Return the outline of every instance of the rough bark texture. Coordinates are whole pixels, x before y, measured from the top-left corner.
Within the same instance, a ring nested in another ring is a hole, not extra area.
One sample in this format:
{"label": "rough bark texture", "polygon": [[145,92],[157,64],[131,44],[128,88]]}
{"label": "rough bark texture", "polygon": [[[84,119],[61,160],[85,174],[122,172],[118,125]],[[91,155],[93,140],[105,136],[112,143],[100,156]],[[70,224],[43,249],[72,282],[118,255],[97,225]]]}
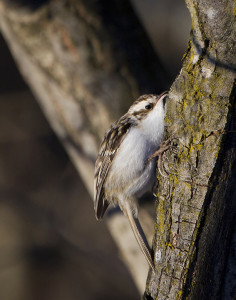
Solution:
{"label": "rough bark texture", "polygon": [[[162,68],[151,46],[128,1],[81,1],[77,0],[59,1],[8,1],[0,0],[0,24],[1,30],[23,75],[36,97],[49,122],[67,150],[91,195],[93,194],[93,182],[94,164],[101,139],[112,121],[121,116],[134,99],[141,94],[151,92],[159,92],[166,88],[166,82]],[[108,221],[109,228],[133,274],[135,281],[143,292],[147,270],[147,265],[132,235],[128,233],[130,229],[125,218],[120,214],[112,214]],[[150,224],[150,217],[144,215],[144,224]]]}
{"label": "rough bark texture", "polygon": [[165,154],[162,161],[167,177],[158,176],[159,183],[156,228],[154,241],[156,273],[149,273],[145,298],[150,299],[233,299],[236,295],[232,288],[230,298],[224,298],[227,293],[225,289],[228,254],[233,232],[236,213],[236,195],[235,191],[236,179],[236,128],[235,119],[236,115],[235,98],[236,50],[236,24],[235,20],[236,8],[235,1],[186,0],[192,19],[192,32],[188,50],[184,59],[182,70],[172,86],[167,105],[167,114],[166,119],[168,136],[174,137],[173,146]]}

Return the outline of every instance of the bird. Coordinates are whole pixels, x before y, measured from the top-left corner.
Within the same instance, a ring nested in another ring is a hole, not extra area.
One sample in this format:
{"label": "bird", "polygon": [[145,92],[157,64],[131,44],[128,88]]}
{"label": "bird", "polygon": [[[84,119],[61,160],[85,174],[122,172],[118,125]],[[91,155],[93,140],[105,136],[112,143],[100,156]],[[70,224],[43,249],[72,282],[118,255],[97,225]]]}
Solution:
{"label": "bird", "polygon": [[137,241],[150,267],[155,270],[152,252],[149,246],[144,233],[138,219],[138,200],[142,195],[151,190],[155,183],[156,179],[156,166],[158,149],[160,148],[164,132],[165,105],[167,93],[166,91],[159,95],[149,94],[140,96],[130,107],[127,113],[123,115],[120,119],[112,124],[109,130],[105,133],[95,165],[94,182],[94,203],[95,215],[98,220],[102,219],[109,205],[118,205],[128,219],[132,230]]}

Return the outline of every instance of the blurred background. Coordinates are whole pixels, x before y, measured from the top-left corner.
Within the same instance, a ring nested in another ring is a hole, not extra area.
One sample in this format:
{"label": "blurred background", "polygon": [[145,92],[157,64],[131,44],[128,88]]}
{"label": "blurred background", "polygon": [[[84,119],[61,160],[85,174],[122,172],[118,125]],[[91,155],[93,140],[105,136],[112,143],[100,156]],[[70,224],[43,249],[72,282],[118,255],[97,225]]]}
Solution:
{"label": "blurred background", "polygon": [[[76,171],[60,143],[48,124],[37,103],[18,71],[12,57],[2,36],[0,36],[0,192],[0,300],[20,300],[43,299],[47,300],[102,299],[139,299],[139,294],[129,273],[119,258],[119,253],[104,223],[95,220],[92,202]],[[132,0],[134,7],[143,23],[160,58],[170,75],[174,78],[180,70],[182,57],[186,49],[190,30],[190,19],[183,0],[154,0]]]}

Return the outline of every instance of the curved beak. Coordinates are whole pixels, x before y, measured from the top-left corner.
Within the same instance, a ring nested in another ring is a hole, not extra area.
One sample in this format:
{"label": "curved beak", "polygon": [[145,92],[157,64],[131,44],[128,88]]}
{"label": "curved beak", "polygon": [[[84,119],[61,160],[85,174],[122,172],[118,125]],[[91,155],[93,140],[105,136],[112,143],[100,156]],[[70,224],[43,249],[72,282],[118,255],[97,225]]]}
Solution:
{"label": "curved beak", "polygon": [[165,107],[166,99],[167,94],[168,96],[168,91],[164,91],[164,92],[157,96],[156,99],[157,97],[157,102],[162,99],[163,99],[163,103]]}

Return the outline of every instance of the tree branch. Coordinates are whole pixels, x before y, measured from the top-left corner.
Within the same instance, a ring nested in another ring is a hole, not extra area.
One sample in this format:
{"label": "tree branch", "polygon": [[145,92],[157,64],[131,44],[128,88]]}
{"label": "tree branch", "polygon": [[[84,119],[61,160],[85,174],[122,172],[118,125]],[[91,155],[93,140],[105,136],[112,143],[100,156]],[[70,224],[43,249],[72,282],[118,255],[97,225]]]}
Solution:
{"label": "tree branch", "polygon": [[[44,1],[44,5],[33,7],[31,1],[15,1],[8,1],[0,0],[0,26],[3,34],[25,80],[31,88],[48,120],[72,159],[91,195],[93,198],[93,181],[94,165],[100,141],[112,121],[122,115],[132,102],[140,93],[159,92],[166,88],[167,82],[162,67],[130,5],[127,1]],[[140,290],[144,290],[147,267],[146,263],[133,236],[129,233],[130,229],[124,216],[120,214],[112,214],[107,222],[111,232],[119,247],[126,262],[129,267]],[[150,217],[145,214],[144,219],[145,224],[150,224]],[[129,235],[129,244],[125,237]],[[152,232],[149,225],[147,232]],[[155,82],[159,82],[158,88]]]}

